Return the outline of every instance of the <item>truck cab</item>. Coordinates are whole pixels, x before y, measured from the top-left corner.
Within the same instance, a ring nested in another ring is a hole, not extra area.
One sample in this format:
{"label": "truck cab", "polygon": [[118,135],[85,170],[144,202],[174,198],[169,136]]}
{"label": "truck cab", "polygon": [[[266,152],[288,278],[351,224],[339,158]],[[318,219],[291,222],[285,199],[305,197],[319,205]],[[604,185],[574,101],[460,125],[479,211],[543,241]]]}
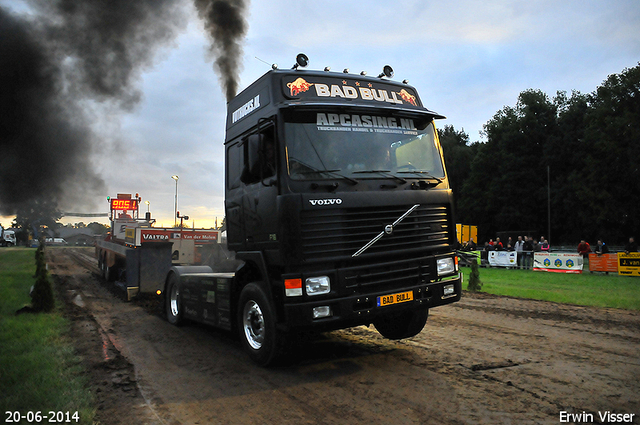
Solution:
{"label": "truck cab", "polygon": [[276,356],[283,334],[311,330],[323,331],[373,323],[382,336],[394,339],[411,337],[423,330],[430,308],[458,301],[461,295],[461,277],[453,247],[456,241],[452,195],[434,120],[443,117],[425,107],[413,86],[389,80],[390,68],[378,78],[325,71],[309,71],[298,68],[288,70],[271,70],[229,102],[225,143],[226,161],[225,203],[229,248],[243,264],[235,274],[230,295],[241,336],[252,359],[266,365]]}

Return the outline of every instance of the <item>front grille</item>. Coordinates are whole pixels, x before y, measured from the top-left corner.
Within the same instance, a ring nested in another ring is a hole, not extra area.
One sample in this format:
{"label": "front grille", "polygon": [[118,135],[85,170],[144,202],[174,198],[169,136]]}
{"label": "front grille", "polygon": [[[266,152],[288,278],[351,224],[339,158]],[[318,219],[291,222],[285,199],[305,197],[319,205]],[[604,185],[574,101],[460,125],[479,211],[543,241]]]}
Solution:
{"label": "front grille", "polygon": [[[411,208],[411,205],[387,207],[336,209],[320,209],[303,211],[301,216],[302,238],[302,253],[306,261],[337,259],[350,257],[367,243]],[[446,206],[427,205],[419,207],[395,227],[391,235],[385,235],[362,254],[389,253],[408,250],[418,250],[448,243],[447,235],[449,230],[449,212]]]}
{"label": "front grille", "polygon": [[340,271],[341,275],[340,280],[344,282],[347,290],[356,293],[369,293],[382,288],[388,290],[405,287],[415,286],[423,283],[427,283],[435,277],[429,275],[433,272],[433,266],[429,261],[433,261],[433,257],[422,257],[410,259],[365,265],[358,267],[344,269]]}

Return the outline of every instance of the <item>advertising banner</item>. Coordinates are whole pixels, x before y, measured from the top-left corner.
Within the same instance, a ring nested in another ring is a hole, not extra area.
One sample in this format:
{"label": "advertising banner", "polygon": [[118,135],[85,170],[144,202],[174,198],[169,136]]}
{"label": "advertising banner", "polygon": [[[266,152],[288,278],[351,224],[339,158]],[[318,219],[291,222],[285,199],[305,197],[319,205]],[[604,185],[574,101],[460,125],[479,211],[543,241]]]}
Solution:
{"label": "advertising banner", "polygon": [[490,265],[496,267],[517,267],[517,253],[514,251],[490,251],[488,260]]}
{"label": "advertising banner", "polygon": [[618,273],[618,254],[603,254],[599,255],[595,254],[589,254],[589,271]]}
{"label": "advertising banner", "polygon": [[640,276],[640,253],[634,252],[627,254],[623,252],[619,252],[617,255],[618,261],[618,271],[619,275],[632,276]]}
{"label": "advertising banner", "polygon": [[583,265],[583,258],[581,254],[575,253],[535,253],[534,258],[534,264],[533,271],[543,271],[567,273],[582,273]]}
{"label": "advertising banner", "polygon": [[217,241],[218,236],[218,232],[213,230],[209,231],[203,230],[186,229],[182,231],[178,229],[150,228],[141,228],[141,242],[164,241],[170,241],[182,239],[185,240],[194,240],[198,243],[205,242]]}

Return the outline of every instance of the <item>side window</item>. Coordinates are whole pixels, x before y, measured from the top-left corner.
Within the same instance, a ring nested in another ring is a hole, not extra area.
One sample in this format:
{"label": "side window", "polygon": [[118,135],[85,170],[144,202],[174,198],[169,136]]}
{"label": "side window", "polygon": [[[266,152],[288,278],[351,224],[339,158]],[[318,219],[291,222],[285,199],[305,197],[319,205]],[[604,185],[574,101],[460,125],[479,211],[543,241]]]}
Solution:
{"label": "side window", "polygon": [[277,153],[274,134],[275,126],[269,124],[265,126],[261,126],[260,130],[253,133],[243,138],[242,141],[244,162],[241,175],[240,180],[246,184],[252,184],[260,182],[264,182],[265,179],[276,175]]}
{"label": "side window", "polygon": [[227,151],[227,187],[230,189],[238,188],[240,186],[241,176],[244,166],[243,143],[237,142],[228,146]]}

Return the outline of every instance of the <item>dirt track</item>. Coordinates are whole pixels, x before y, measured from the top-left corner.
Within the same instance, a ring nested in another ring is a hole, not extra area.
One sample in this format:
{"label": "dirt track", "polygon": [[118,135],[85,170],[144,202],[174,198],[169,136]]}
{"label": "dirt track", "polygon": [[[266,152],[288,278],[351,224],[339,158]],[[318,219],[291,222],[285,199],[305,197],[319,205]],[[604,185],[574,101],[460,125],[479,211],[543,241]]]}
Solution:
{"label": "dirt track", "polygon": [[633,423],[640,423],[640,314],[621,310],[588,308],[465,293],[460,303],[433,309],[423,333],[407,341],[387,341],[372,328],[360,327],[311,337],[291,345],[286,365],[268,370],[253,365],[243,352],[239,340],[227,333],[193,324],[178,328],[171,326],[150,308],[148,303],[126,303],[112,294],[97,277],[68,256],[69,249],[49,249],[49,267],[68,303],[68,313],[72,321],[77,349],[91,373],[91,387],[99,401],[98,420],[103,424],[424,424],[561,424],[560,412],[593,414],[595,423],[600,423],[598,412],[633,413]]}

